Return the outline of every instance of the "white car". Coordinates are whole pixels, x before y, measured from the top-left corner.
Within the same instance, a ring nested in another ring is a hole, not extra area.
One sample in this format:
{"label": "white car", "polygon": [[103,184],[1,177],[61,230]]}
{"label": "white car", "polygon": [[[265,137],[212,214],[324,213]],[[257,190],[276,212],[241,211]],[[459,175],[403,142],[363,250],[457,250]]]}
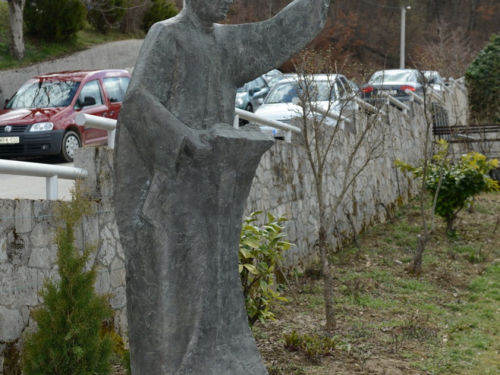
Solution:
{"label": "white car", "polygon": [[[346,108],[350,109],[357,105],[351,100],[357,94],[345,76],[338,74],[325,75],[325,74],[307,76],[301,79],[297,76],[293,76],[281,79],[271,90],[261,106],[257,110],[254,114],[270,119],[290,124],[293,118],[302,116],[302,107],[293,103],[293,99],[299,96],[297,92],[305,91],[302,86],[310,83],[308,90],[311,102],[315,105],[331,113],[341,114]],[[285,132],[268,126],[261,125],[262,131],[273,134],[275,138],[283,138]],[[337,120],[327,117],[323,119],[325,124],[334,126],[337,124]]]}

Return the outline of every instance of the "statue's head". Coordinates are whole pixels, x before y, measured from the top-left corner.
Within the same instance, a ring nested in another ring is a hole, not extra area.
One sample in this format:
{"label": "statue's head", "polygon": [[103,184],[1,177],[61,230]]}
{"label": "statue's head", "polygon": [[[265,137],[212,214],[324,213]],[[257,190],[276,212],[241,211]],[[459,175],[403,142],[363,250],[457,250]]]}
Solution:
{"label": "statue's head", "polygon": [[228,12],[229,8],[233,1],[234,0],[184,0],[184,7],[191,12],[195,13],[199,20],[205,23],[213,23],[218,22],[224,20]]}

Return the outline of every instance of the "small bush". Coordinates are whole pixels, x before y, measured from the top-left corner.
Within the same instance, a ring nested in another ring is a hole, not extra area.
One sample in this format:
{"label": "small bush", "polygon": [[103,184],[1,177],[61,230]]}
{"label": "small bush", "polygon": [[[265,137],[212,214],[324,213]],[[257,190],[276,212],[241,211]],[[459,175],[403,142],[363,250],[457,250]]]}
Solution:
{"label": "small bush", "polygon": [[[498,183],[488,176],[488,172],[492,169],[498,167],[499,163],[497,159],[486,160],[486,156],[476,152],[471,152],[462,156],[458,162],[454,163],[448,156],[448,143],[443,140],[438,141],[439,150],[433,157],[433,163],[428,166],[427,172],[426,189],[434,196],[438,191],[435,213],[447,221],[447,232],[454,232],[453,225],[459,211],[463,209],[466,204],[473,197],[482,192],[498,191],[500,187]],[[412,172],[415,177],[422,177],[423,173],[423,166],[413,167],[403,162],[398,159],[395,164],[403,170]]]}
{"label": "small bush", "polygon": [[77,32],[84,28],[86,13],[86,8],[82,1],[75,0],[31,0],[26,2],[24,10],[24,19],[28,32],[34,36],[49,41],[66,41],[74,38]]}
{"label": "small bush", "polygon": [[336,343],[334,339],[329,337],[316,335],[311,336],[306,334],[302,335],[299,334],[295,331],[288,335],[284,334],[285,342],[284,347],[290,351],[297,351],[302,353],[312,360],[319,360],[325,356],[331,355],[336,346]]}
{"label": "small bush", "polygon": [[43,304],[33,310],[32,317],[37,324],[37,330],[26,335],[22,357],[24,375],[102,375],[109,374],[111,370],[109,359],[112,351],[113,341],[108,334],[103,334],[103,321],[112,317],[112,312],[107,301],[107,295],[96,295],[94,288],[98,269],[94,264],[88,272],[85,268],[95,248],[88,245],[82,252],[74,245],[75,239],[74,231],[83,216],[92,214],[91,205],[77,185],[70,202],[62,202],[56,215],[65,224],[56,229],[55,241],[58,247],[57,260],[60,281],[47,280],[39,294],[43,299]]}
{"label": "small bush", "polygon": [[88,4],[87,20],[96,30],[102,33],[106,33],[111,28],[115,28],[119,26],[119,23],[125,14],[126,10],[125,7],[126,3],[125,0],[91,0]]}
{"label": "small bush", "polygon": [[143,31],[147,33],[152,25],[156,23],[167,19],[176,16],[178,13],[178,11],[174,4],[166,0],[152,0],[152,5],[150,9],[146,13],[143,18],[141,27]]}
{"label": "small bush", "polygon": [[268,213],[268,221],[261,227],[253,225],[259,212],[254,212],[249,217],[245,218],[240,237],[239,264],[239,270],[250,327],[259,320],[263,322],[268,319],[274,319],[274,315],[270,309],[272,302],[277,300],[286,301],[277,290],[273,290],[276,268],[283,259],[283,253],[292,245],[284,239],[283,224],[286,220],[283,216],[276,218]]}

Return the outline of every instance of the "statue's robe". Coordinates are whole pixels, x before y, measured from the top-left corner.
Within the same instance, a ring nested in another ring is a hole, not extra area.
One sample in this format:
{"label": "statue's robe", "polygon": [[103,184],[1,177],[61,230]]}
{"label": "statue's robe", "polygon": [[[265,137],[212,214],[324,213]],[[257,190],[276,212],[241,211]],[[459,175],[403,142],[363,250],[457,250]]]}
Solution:
{"label": "statue's robe", "polygon": [[174,18],[154,25],[147,36],[139,56],[119,118],[115,154],[115,210],[121,241],[126,254],[128,321],[133,375],[154,375],[177,374],[210,375],[267,374],[248,326],[238,271],[238,244],[244,205],[261,156],[273,143],[271,137],[250,126],[238,130],[232,129],[236,88],[281,64],[303,48],[323,27],[327,9],[324,0],[297,0],[271,20],[255,24],[202,26],[185,11]]}

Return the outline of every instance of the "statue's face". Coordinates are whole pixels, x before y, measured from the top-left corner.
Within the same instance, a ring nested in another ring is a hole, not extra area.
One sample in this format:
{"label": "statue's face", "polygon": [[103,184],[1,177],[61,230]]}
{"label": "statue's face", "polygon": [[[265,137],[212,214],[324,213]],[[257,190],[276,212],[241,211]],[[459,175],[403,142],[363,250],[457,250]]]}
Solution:
{"label": "statue's face", "polygon": [[212,23],[224,20],[228,12],[229,8],[233,1],[234,0],[189,0],[191,11],[195,12],[199,19],[203,20],[201,21]]}

